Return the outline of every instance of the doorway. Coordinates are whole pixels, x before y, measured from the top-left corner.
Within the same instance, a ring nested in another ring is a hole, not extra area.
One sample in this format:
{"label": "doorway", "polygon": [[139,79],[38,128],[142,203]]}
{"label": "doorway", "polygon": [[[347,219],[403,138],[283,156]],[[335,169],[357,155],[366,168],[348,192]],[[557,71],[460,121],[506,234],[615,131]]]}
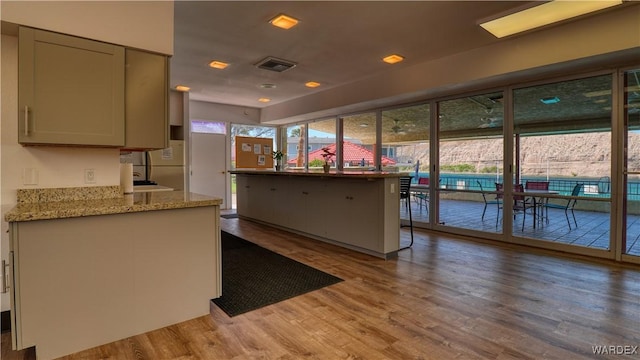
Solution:
{"label": "doorway", "polygon": [[191,138],[191,155],[190,178],[190,192],[216,197],[224,199],[220,209],[229,209],[229,202],[227,198],[227,156],[226,135],[222,134],[204,133],[192,133]]}

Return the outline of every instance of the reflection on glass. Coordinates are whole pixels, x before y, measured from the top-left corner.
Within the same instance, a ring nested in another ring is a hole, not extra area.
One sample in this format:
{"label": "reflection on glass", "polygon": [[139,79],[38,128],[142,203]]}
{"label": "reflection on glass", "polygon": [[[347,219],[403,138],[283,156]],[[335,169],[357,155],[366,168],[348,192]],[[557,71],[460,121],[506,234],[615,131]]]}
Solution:
{"label": "reflection on glass", "polygon": [[309,169],[320,170],[326,162],[329,163],[332,168],[335,168],[336,156],[330,156],[325,159],[323,149],[327,148],[329,152],[335,154],[336,152],[336,118],[331,118],[329,119],[316,121],[308,124],[309,130],[309,143],[307,149],[308,149]]}
{"label": "reflection on glass", "polygon": [[191,120],[191,132],[198,133],[203,133],[222,134],[226,135],[226,123],[222,122],[203,121],[197,120]]}
{"label": "reflection on glass", "polygon": [[502,233],[501,209],[496,198],[496,183],[502,183],[503,145],[502,139],[504,112],[502,91],[471,96],[439,102],[439,162],[438,195],[439,207],[438,222],[448,226],[497,233]]}
{"label": "reflection on glass", "polygon": [[626,193],[625,197],[626,207],[626,215],[623,219],[626,231],[623,241],[623,252],[629,255],[640,256],[640,69],[625,72],[624,101],[624,116],[626,123],[626,146],[627,152],[625,160],[625,164],[626,172],[624,189]]}
{"label": "reflection on glass", "polygon": [[[592,248],[609,249],[611,181],[611,140],[612,76],[604,75],[518,89],[514,91],[514,181],[524,186],[525,199],[533,206],[524,213],[517,212],[513,230],[513,235],[541,240],[557,242]],[[528,193],[527,186],[533,183],[546,183],[547,189]]]}
{"label": "reflection on glass", "polygon": [[[344,170],[375,170],[377,165],[377,154],[375,153],[376,143],[376,127],[377,125],[375,113],[366,113],[355,115],[347,116],[343,118],[343,140],[342,153]],[[382,163],[389,164],[392,162],[390,159],[384,158]]]}
{"label": "reflection on glass", "polygon": [[306,125],[302,124],[285,127],[287,128],[285,129],[287,136],[285,168],[292,169],[304,169],[306,164],[305,160],[306,138]]}
{"label": "reflection on glass", "polygon": [[[429,157],[430,153],[429,142],[430,116],[430,107],[428,103],[419,105],[382,111],[382,171],[396,171],[410,173],[413,177],[414,189],[411,204],[413,221],[417,223],[423,222],[428,224],[429,218]],[[406,207],[401,207],[401,219],[408,219],[408,212]],[[414,185],[420,183],[419,188]]]}

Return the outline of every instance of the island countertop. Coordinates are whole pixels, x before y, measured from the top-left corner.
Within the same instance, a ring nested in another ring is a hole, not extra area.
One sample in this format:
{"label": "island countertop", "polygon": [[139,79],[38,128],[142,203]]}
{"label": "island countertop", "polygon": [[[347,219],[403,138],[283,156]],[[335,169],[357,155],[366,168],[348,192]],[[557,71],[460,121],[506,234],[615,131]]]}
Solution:
{"label": "island countertop", "polygon": [[341,171],[333,170],[327,173],[322,171],[286,170],[281,171],[267,170],[243,169],[236,169],[228,171],[233,174],[258,175],[290,176],[324,177],[349,178],[396,178],[409,175],[408,173],[396,172],[370,171]]}
{"label": "island countertop", "polygon": [[[88,197],[70,198],[63,196],[60,200],[53,198],[49,195],[32,198],[33,201],[20,201],[20,194],[17,206],[5,214],[5,221],[10,222],[29,221],[115,214],[160,210],[187,208],[218,205],[222,204],[222,199],[193,193],[186,193],[182,191],[166,191],[164,192],[145,192],[102,198],[92,198]],[[53,189],[37,189],[42,192]]]}

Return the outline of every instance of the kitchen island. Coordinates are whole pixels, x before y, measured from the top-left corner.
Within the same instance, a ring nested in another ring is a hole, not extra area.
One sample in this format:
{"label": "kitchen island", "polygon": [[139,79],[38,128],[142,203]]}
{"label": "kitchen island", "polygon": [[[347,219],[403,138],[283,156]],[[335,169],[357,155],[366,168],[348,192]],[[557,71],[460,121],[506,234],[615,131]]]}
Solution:
{"label": "kitchen island", "polygon": [[237,212],[239,217],[254,220],[308,236],[315,239],[331,243],[382,258],[390,258],[396,256],[399,249],[400,229],[399,202],[399,178],[407,174],[382,172],[335,172],[247,170],[235,170],[230,172],[236,174],[237,188]]}
{"label": "kitchen island", "polygon": [[210,300],[221,296],[221,260],[219,214],[221,199],[175,191],[138,193],[122,196],[119,186],[51,189],[18,189],[18,205],[4,216],[9,223],[12,264],[10,268],[12,332],[14,349],[20,349],[35,346],[38,359],[51,359],[208,314],[210,310]]}

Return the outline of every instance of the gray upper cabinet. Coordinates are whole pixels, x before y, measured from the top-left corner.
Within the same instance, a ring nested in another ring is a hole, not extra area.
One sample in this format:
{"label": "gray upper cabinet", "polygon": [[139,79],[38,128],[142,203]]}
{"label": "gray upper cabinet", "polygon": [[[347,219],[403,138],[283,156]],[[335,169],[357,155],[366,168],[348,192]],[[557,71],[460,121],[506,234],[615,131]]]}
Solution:
{"label": "gray upper cabinet", "polygon": [[19,31],[19,134],[18,139],[21,144],[52,144],[106,146],[120,147],[125,145],[125,98],[124,94],[125,68],[125,51],[123,47],[65,35],[21,27]]}
{"label": "gray upper cabinet", "polygon": [[184,96],[182,92],[171,90],[169,96],[169,117],[171,126],[184,126],[184,111],[183,100]]}
{"label": "gray upper cabinet", "polygon": [[125,148],[143,150],[168,148],[169,136],[168,112],[169,106],[168,63],[167,56],[131,49],[126,49],[125,90],[125,107],[126,141]]}

